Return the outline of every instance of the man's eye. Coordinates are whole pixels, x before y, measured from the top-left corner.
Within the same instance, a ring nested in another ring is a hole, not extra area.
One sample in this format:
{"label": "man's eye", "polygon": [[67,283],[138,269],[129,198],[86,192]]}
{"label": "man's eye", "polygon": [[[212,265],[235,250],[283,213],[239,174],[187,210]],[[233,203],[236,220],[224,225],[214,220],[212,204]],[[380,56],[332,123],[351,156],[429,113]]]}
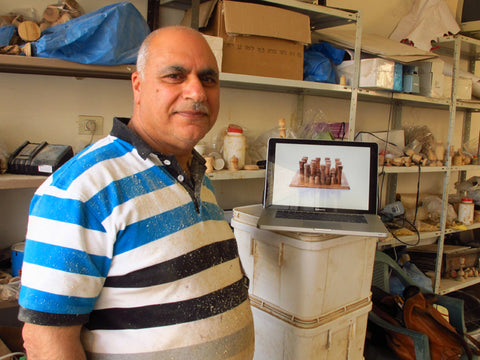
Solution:
{"label": "man's eye", "polygon": [[217,84],[218,82],[218,78],[213,76],[205,76],[201,78],[202,83],[206,86],[213,86]]}
{"label": "man's eye", "polygon": [[185,77],[182,74],[174,73],[170,74],[168,74],[164,76],[164,79],[171,81],[180,81]]}

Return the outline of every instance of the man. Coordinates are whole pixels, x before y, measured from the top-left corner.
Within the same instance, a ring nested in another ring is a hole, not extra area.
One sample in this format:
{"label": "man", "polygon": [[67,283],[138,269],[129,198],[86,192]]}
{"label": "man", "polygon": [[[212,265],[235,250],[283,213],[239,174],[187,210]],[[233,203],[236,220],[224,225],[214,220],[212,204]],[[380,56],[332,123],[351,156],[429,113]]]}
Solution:
{"label": "man", "polygon": [[215,58],[202,35],[190,28],[166,27],[151,33],[139,51],[137,72],[132,75],[134,108],[132,119],[115,119],[111,134],[82,152],[56,172],[38,189],[31,203],[23,268],[19,318],[25,322],[23,333],[28,359],[123,359],[251,359],[253,355],[253,323],[248,297],[246,279],[243,275],[233,234],[215,200],[211,184],[204,175],[204,160],[192,148],[214,126],[219,108],[219,74]]}

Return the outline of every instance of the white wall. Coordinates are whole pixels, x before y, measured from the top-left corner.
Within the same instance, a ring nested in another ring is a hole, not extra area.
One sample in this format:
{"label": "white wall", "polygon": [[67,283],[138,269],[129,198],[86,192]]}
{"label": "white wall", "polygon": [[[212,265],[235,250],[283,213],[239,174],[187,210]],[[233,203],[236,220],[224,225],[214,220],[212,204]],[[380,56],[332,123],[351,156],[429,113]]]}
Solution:
{"label": "white wall", "polygon": [[[90,136],[77,134],[77,120],[79,115],[98,115],[104,117],[103,135],[109,132],[113,116],[130,116],[132,110],[130,82],[126,80],[80,79],[68,77],[10,74],[0,73],[1,82],[0,93],[0,140],[6,143],[8,150],[12,151],[25,140],[36,142],[45,140],[49,142],[71,144],[77,150],[90,141]],[[296,95],[229,89],[221,89],[221,108],[217,124],[205,140],[209,144],[213,143],[217,134],[231,122],[239,124],[245,128],[250,140],[275,127],[279,118],[287,118],[287,124],[293,124],[296,119]],[[345,8],[360,8],[363,15],[364,31],[388,36],[399,18],[408,12],[413,0],[367,0],[360,2],[356,0],[328,0],[329,5]],[[26,227],[26,215],[32,190],[0,190],[0,249],[23,239]],[[216,181],[215,185],[221,205],[226,209],[236,205],[261,203],[263,180]],[[448,120],[448,112],[427,109],[405,108],[404,113],[406,124],[428,124],[437,137],[446,140],[446,124]],[[369,103],[359,103],[357,123],[359,129],[378,131],[387,130],[390,109],[388,105]],[[344,100],[305,96],[305,110],[322,110],[328,122],[348,121],[349,103]],[[39,17],[46,6],[57,1],[41,0],[1,0],[0,5],[0,14],[13,10],[35,8]],[[87,12],[116,1],[78,0]],[[422,190],[439,192],[441,180],[435,179],[422,182]],[[164,22],[175,22],[179,17],[178,13],[162,12]],[[416,183],[416,177],[401,182],[399,186],[411,189]],[[145,16],[147,0],[132,1]],[[477,134],[480,126],[473,125]]]}

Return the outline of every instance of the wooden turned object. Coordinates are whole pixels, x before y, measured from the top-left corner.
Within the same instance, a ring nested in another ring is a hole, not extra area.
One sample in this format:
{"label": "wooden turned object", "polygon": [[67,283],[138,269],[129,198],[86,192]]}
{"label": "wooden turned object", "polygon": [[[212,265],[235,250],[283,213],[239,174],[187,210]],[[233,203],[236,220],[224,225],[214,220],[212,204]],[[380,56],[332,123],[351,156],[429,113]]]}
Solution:
{"label": "wooden turned object", "polygon": [[29,21],[25,21],[21,23],[20,23],[18,27],[18,33],[22,40],[29,42],[38,40],[40,37],[41,33],[40,28],[35,22]]}

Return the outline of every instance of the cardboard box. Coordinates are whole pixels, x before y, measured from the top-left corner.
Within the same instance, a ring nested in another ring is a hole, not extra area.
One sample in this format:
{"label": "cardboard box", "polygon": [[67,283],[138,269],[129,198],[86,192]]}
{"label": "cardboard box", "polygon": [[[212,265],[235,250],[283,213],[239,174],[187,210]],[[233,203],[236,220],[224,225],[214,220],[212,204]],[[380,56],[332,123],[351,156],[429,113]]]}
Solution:
{"label": "cardboard box", "polygon": [[420,95],[428,97],[440,98],[444,96],[444,77],[443,73],[444,67],[444,61],[440,59],[431,59],[415,63],[414,65],[418,67],[418,73],[420,81]]}
{"label": "cardboard box", "polygon": [[[472,99],[472,79],[468,78],[460,78],[459,76],[457,83],[457,99]],[[453,78],[450,76],[444,75],[444,79],[443,96],[449,98],[451,97],[452,84]]]}
{"label": "cardboard box", "polygon": [[203,32],[209,35],[223,37],[222,72],[302,80],[303,76],[303,60],[304,44],[311,43],[310,18],[306,15],[275,7],[232,1],[219,1],[207,27]]}
{"label": "cardboard box", "polygon": [[[360,67],[360,81],[359,86],[362,88],[367,88],[383,90],[398,91],[402,91],[403,85],[402,87],[403,74],[402,65],[393,61],[380,58],[371,58],[367,59],[362,59]],[[353,77],[354,67],[354,60],[349,60],[343,62],[336,67],[339,76],[345,75],[346,79],[346,84],[351,86]]]}

